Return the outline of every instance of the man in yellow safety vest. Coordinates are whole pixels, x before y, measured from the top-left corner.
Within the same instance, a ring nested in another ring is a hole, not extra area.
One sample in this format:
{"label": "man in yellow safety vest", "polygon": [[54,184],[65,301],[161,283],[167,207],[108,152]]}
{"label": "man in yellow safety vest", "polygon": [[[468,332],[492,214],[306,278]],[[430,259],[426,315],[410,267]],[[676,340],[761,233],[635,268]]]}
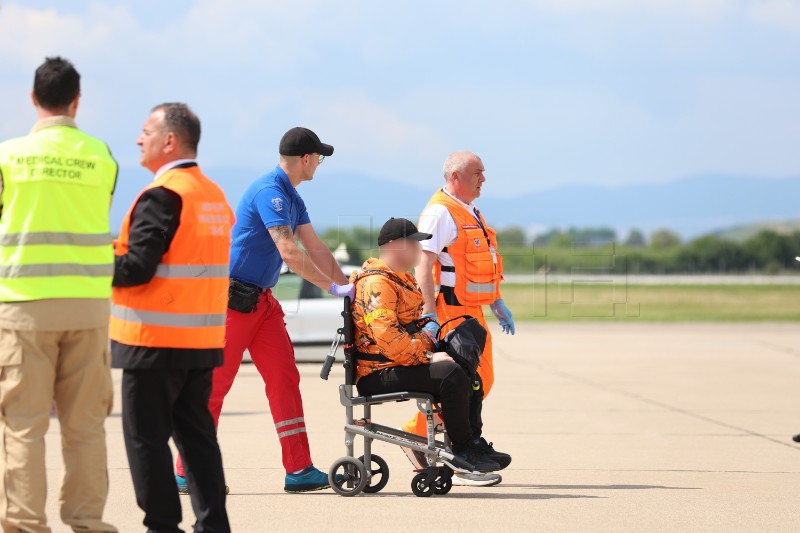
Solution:
{"label": "man in yellow safety vest", "polygon": [[75,121],[80,95],[80,76],[69,60],[49,58],[36,70],[32,99],[40,117],[29,135],[0,143],[0,396],[0,527],[3,531],[50,532],[45,515],[46,481],[44,439],[54,401],[61,429],[64,466],[59,500],[61,519],[75,531],[113,532],[117,529],[101,520],[108,492],[108,480],[104,423],[112,407],[112,386],[108,348],[108,320],[114,263],[108,213],[119,169],[106,144],[78,130]]}

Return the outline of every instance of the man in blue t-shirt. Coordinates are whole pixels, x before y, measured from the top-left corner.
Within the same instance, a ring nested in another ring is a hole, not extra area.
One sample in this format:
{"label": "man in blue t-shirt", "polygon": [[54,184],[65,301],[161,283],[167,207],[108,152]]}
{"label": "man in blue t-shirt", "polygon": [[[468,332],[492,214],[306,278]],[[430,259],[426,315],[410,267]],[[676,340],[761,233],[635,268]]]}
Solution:
{"label": "man in blue t-shirt", "polygon": [[[241,363],[245,349],[249,349],[253,361],[265,383],[266,393],[282,449],[282,458],[286,473],[285,491],[304,492],[329,488],[328,475],[313,467],[304,421],[299,375],[292,345],[285,327],[283,310],[271,291],[278,280],[283,262],[300,276],[336,296],[354,296],[354,290],[328,248],[317,235],[310,221],[305,205],[296,188],[302,182],[312,180],[316,170],[326,156],[333,155],[333,146],[322,143],[313,131],[298,127],[287,131],[279,144],[280,162],[276,168],[249,186],[236,210],[236,222],[233,228],[230,264],[231,283],[227,316],[223,366],[215,369],[209,406],[217,426],[224,398],[230,389]],[[180,491],[187,492],[184,471],[179,457],[176,480]],[[296,245],[295,235],[303,247]]]}

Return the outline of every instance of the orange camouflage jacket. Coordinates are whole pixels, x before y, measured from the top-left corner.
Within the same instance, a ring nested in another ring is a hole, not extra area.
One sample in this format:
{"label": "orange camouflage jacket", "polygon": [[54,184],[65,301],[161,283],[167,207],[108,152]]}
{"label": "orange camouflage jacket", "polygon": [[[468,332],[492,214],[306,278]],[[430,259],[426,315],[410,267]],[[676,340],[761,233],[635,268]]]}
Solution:
{"label": "orange camouflage jacket", "polygon": [[353,273],[349,279],[357,289],[352,309],[355,328],[355,348],[359,353],[377,355],[376,361],[358,358],[356,377],[360,378],[382,369],[397,366],[410,366],[430,363],[426,353],[433,349],[433,343],[425,332],[410,334],[403,326],[420,318],[424,299],[414,277],[410,272],[394,272],[383,262],[375,258],[369,258],[363,265],[361,270]]}

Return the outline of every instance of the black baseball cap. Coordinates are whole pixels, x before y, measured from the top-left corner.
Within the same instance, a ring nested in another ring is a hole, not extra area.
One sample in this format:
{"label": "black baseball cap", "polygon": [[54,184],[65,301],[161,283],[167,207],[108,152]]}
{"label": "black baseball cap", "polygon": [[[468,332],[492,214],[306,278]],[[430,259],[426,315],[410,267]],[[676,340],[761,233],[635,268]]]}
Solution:
{"label": "black baseball cap", "polygon": [[323,143],[315,133],[309,129],[301,127],[296,127],[287,131],[283,136],[280,142],[279,149],[280,155],[289,156],[302,156],[308,154],[317,153],[324,156],[331,156],[334,151],[333,146]]}
{"label": "black baseball cap", "polygon": [[378,245],[381,246],[391,241],[399,239],[410,239],[419,241],[431,239],[433,234],[419,232],[416,226],[409,220],[402,218],[390,218],[382,227],[379,233],[378,240]]}

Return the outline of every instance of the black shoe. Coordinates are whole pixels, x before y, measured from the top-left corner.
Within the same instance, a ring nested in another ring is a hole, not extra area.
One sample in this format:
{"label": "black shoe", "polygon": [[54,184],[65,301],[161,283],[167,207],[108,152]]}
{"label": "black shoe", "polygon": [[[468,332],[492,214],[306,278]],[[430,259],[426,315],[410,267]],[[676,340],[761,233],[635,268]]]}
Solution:
{"label": "black shoe", "polygon": [[795,442],[796,442],[800,443],[800,434],[796,434],[798,435],[794,435],[793,440]]}
{"label": "black shoe", "polygon": [[478,440],[478,444],[484,453],[486,455],[494,461],[500,466],[500,469],[504,469],[509,466],[513,458],[508,454],[494,450],[493,443],[488,442],[482,437]]}
{"label": "black shoe", "polygon": [[501,469],[500,465],[485,454],[481,448],[476,442],[472,441],[462,450],[453,454],[463,461],[464,461],[472,465],[477,472],[492,472]]}

